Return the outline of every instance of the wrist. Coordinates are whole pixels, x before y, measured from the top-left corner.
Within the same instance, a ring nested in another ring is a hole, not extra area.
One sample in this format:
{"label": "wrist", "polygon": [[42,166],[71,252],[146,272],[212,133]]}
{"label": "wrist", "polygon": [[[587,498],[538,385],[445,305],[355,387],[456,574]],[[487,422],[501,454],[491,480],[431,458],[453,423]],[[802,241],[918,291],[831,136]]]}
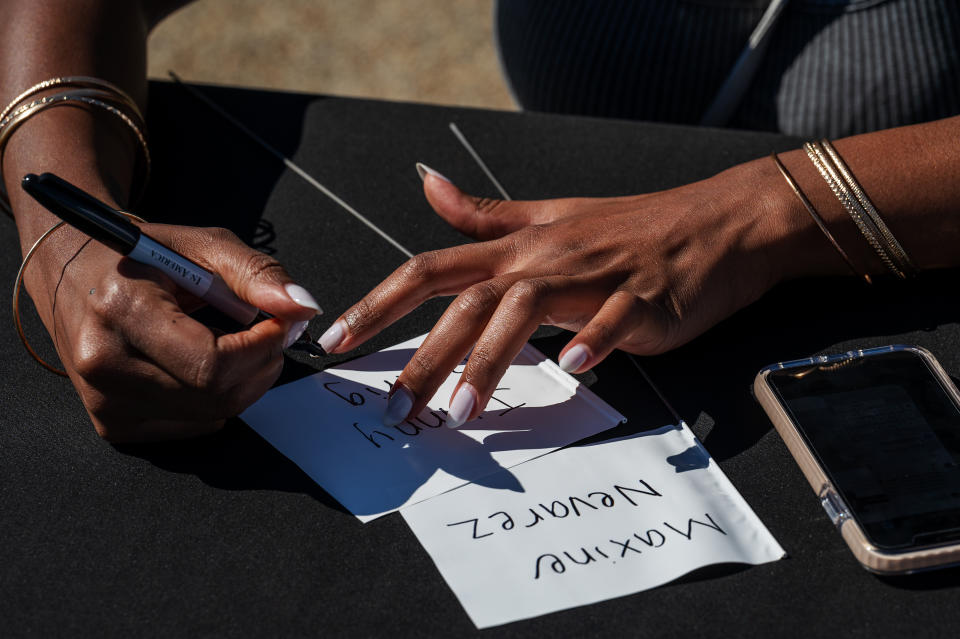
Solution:
{"label": "wrist", "polygon": [[[129,143],[129,134],[117,126],[113,119],[97,112],[71,108],[58,108],[40,113],[26,121],[10,138],[3,155],[3,177],[17,226],[22,254],[26,253],[40,236],[61,221],[21,189],[20,182],[23,175],[30,173],[55,172],[115,207],[118,199],[125,201],[124,185],[130,183],[136,148]],[[56,290],[62,287],[69,268],[89,240],[87,236],[72,227],[66,225],[49,236],[37,250],[24,274],[24,284],[44,322],[50,328]]]}
{"label": "wrist", "polygon": [[[91,239],[69,225],[64,224],[54,230],[37,246],[27,266],[23,271],[23,287],[33,301],[37,311],[49,329],[50,328],[57,297],[72,288],[72,276],[77,267],[77,260]],[[57,224],[56,220],[37,234],[37,240]],[[34,243],[24,244],[23,251],[24,259]]]}
{"label": "wrist", "polygon": [[[3,151],[2,175],[23,243],[29,243],[57,220],[20,188],[20,180],[28,173],[54,172],[112,206],[127,202],[137,156],[137,149],[123,123],[109,113],[76,108],[58,108],[38,113],[22,124],[9,139]],[[30,237],[22,237],[25,231]]]}
{"label": "wrist", "polygon": [[[17,226],[23,254],[29,249],[39,236],[60,220],[22,190],[19,182],[26,173],[54,172],[113,206],[126,199],[136,157],[135,148],[129,143],[129,133],[118,127],[117,122],[106,114],[71,108],[60,108],[42,112],[26,121],[10,139],[3,153],[3,177]],[[56,232],[44,245],[77,248],[80,234],[72,229],[64,229]]]}
{"label": "wrist", "polygon": [[[731,169],[738,176],[743,209],[755,211],[755,249],[770,272],[771,284],[807,276],[848,275],[861,271],[855,260],[848,264],[844,242],[834,237],[840,222],[818,189],[809,188],[820,184],[810,180],[798,154],[803,152],[793,151],[777,155],[787,175],[783,174],[772,157],[763,157]],[[801,193],[794,192],[794,185]]]}

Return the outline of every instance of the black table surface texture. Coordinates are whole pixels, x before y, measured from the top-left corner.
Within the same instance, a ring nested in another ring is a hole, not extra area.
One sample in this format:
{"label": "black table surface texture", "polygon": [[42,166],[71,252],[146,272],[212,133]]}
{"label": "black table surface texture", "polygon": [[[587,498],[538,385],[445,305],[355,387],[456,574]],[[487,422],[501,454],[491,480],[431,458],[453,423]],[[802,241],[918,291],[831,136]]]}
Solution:
{"label": "black table surface texture", "polygon": [[[98,439],[71,385],[32,362],[10,325],[0,335],[4,355],[0,364],[0,635],[12,636],[458,636],[478,633],[420,544],[397,513],[363,525],[238,418],[214,436],[183,442],[117,447]],[[960,626],[960,569],[896,578],[875,577],[858,566],[749,389],[763,365],[806,356],[891,343],[919,344],[933,351],[952,376],[960,375],[958,271],[941,271],[910,282],[868,288],[850,277],[786,283],[681,349],[642,361],[643,367],[787,552],[788,559],[754,567],[726,566],[698,571],[664,587],[482,631],[489,636],[721,636],[884,637],[953,635]],[[494,198],[498,193],[447,128],[455,121],[514,199],[622,195],[663,189],[704,178],[742,161],[799,146],[800,140],[770,134],[525,113],[501,112],[205,86],[207,94],[414,253],[469,241],[433,214],[413,165],[419,160],[444,173],[466,191]],[[310,325],[315,334],[405,260],[401,254],[178,85],[153,81],[149,114],[155,172],[141,213],[153,221],[229,227],[251,244],[276,256],[328,312]],[[666,424],[672,417],[625,355],[617,352],[582,380],[630,419],[617,435]],[[429,302],[349,356],[371,352],[428,331],[448,303],[442,299]],[[11,286],[21,259],[15,229],[6,222],[0,271]],[[348,356],[312,360],[296,354],[287,360],[282,381],[294,380]],[[47,357],[56,357],[30,303],[26,303],[26,330]],[[554,358],[570,334],[542,330],[533,343]]]}

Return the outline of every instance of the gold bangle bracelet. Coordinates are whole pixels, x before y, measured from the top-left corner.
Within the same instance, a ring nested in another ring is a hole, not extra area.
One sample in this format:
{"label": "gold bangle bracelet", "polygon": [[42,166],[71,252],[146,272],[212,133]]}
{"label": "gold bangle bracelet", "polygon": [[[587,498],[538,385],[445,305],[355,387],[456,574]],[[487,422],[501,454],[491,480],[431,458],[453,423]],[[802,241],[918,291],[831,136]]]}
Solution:
{"label": "gold bangle bracelet", "polygon": [[64,226],[65,222],[61,221],[55,224],[40,236],[25,255],[16,277],[12,300],[12,307],[14,324],[20,340],[30,355],[46,369],[58,375],[66,377],[67,373],[63,369],[59,369],[50,364],[37,354],[30,344],[23,330],[19,310],[19,297],[26,267],[32,259],[36,251],[46,239],[52,235],[55,231]]}
{"label": "gold bangle bracelet", "polygon": [[[124,102],[117,99],[114,94],[100,89],[74,89],[36,99],[29,103],[19,106],[3,118],[0,118],[0,150],[4,147],[7,139],[20,122],[29,118],[36,112],[42,110],[45,104],[69,98],[93,98],[120,107],[126,106]],[[141,118],[134,113],[131,119],[141,131],[145,126]]]}
{"label": "gold bangle bracelet", "polygon": [[900,246],[878,215],[874,216],[870,214],[826,151],[820,142],[807,142],[803,146],[809,158],[848,214],[855,223],[863,236],[888,270],[900,279],[906,279],[908,272],[916,271],[911,262],[909,267],[903,263],[891,241],[905,254]]}
{"label": "gold bangle bracelet", "polygon": [[809,158],[850,217],[854,221],[864,238],[880,259],[886,268],[899,277],[903,276],[879,239],[879,234],[872,220],[867,216],[853,196],[849,189],[826,159],[824,154],[817,143],[804,143],[804,148]]}
{"label": "gold bangle bracelet", "polygon": [[[23,121],[14,121],[14,114],[25,114],[24,120],[39,111],[31,111],[32,107],[49,101],[42,99],[25,106],[18,106],[29,97],[46,90],[57,87],[66,87],[75,89],[73,94],[89,105],[104,108],[120,117],[132,130],[143,151],[144,159],[139,187],[133,191],[132,202],[139,200],[145,190],[149,176],[151,160],[144,133],[145,129],[145,119],[136,102],[122,89],[109,81],[94,77],[77,75],[53,77],[35,84],[19,94],[0,112],[0,134],[4,139],[0,144],[0,167],[6,140]],[[0,209],[12,219],[13,212],[0,179]]]}
{"label": "gold bangle bracelet", "polygon": [[[19,299],[22,288],[24,275],[28,265],[41,245],[46,240],[56,231],[67,223],[60,221],[52,226],[37,239],[25,255],[17,274],[13,291],[12,302],[13,321],[20,340],[30,355],[46,369],[58,375],[66,377],[67,373],[63,370],[51,365],[38,355],[29,342],[24,332],[20,316],[19,305]],[[119,211],[129,219],[144,223],[142,218],[126,211]]]}
{"label": "gold bangle bracelet", "polygon": [[828,156],[867,215],[872,221],[886,244],[888,251],[896,260],[901,271],[908,275],[914,275],[919,271],[906,251],[890,230],[871,201],[866,195],[859,183],[855,178],[832,144],[828,139],[823,139],[819,142]]}
{"label": "gold bangle bracelet", "polygon": [[78,90],[41,98],[16,111],[17,115],[8,117],[8,122],[0,130],[0,166],[2,166],[3,151],[9,138],[20,125],[31,117],[48,108],[61,105],[74,106],[78,103],[103,109],[119,118],[133,134],[141,149],[143,160],[143,165],[139,182],[140,186],[131,195],[131,203],[136,203],[142,196],[148,180],[151,168],[151,158],[146,138],[141,128],[131,117],[115,106],[104,101],[87,95],[90,90]]}
{"label": "gold bangle bracelet", "polygon": [[873,283],[870,277],[867,273],[859,273],[848,256],[836,240],[827,227],[823,219],[817,212],[810,201],[800,189],[796,182],[786,169],[776,152],[771,154],[771,158],[790,187],[801,202],[810,216],[829,241],[833,247],[842,258],[854,275],[863,279],[868,285]]}
{"label": "gold bangle bracelet", "polygon": [[143,122],[143,116],[134,100],[124,91],[113,83],[99,78],[88,76],[64,76],[51,78],[38,83],[28,88],[11,101],[0,113],[0,120],[4,119],[20,102],[33,95],[47,89],[60,86],[82,87],[89,88],[98,88],[114,94]]}

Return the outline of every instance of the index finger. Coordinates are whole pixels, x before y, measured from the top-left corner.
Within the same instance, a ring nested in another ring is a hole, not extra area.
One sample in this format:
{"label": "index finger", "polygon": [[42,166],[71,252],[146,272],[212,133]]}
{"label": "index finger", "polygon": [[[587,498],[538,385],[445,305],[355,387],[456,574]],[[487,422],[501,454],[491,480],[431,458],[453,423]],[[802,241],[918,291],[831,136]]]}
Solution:
{"label": "index finger", "polygon": [[321,346],[329,353],[344,352],[361,344],[426,301],[434,297],[458,294],[475,283],[489,279],[503,271],[503,266],[512,256],[509,244],[501,239],[418,254],[397,269],[362,299],[341,315],[319,339]]}

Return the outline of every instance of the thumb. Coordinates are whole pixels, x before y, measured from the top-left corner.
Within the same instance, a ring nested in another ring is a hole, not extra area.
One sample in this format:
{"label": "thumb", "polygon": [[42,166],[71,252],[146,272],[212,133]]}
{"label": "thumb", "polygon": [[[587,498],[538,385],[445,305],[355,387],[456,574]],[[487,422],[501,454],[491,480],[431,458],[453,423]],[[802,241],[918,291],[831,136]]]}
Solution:
{"label": "thumb", "polygon": [[550,221],[553,217],[553,203],[549,201],[506,201],[498,199],[476,197],[464,193],[440,173],[421,163],[417,163],[416,168],[423,181],[425,195],[429,203],[437,213],[458,230],[474,238],[483,240],[499,238],[526,226]]}
{"label": "thumb", "polygon": [[243,301],[271,314],[291,321],[304,321],[323,311],[310,293],[295,282],[276,259],[246,245],[233,232],[220,228],[183,230],[173,233],[168,241],[171,248],[220,276],[231,290]]}

